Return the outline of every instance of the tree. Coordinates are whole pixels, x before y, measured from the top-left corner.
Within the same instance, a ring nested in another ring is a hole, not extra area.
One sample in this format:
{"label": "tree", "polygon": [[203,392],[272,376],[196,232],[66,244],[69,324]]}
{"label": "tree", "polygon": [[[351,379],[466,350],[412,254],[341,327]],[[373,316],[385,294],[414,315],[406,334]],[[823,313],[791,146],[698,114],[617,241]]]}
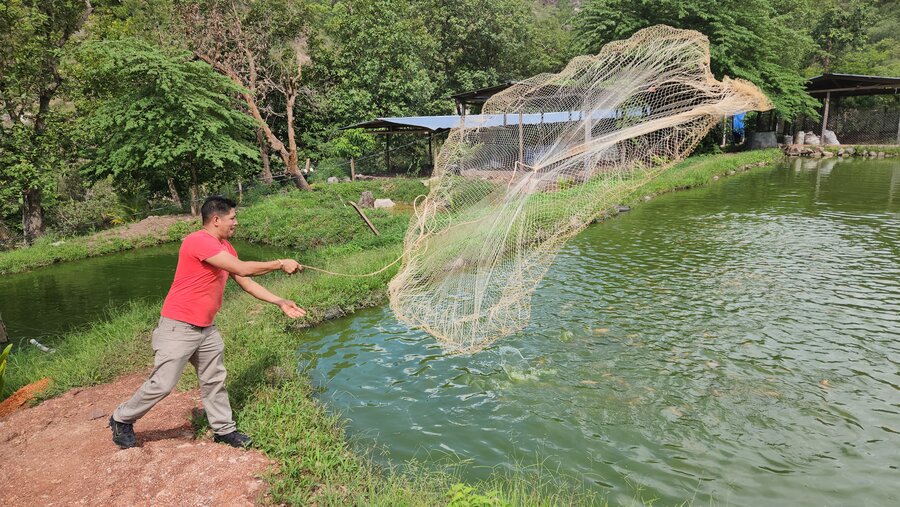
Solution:
{"label": "tree", "polygon": [[54,147],[59,145],[58,138],[48,134],[48,127],[55,112],[51,104],[63,82],[59,69],[60,58],[65,47],[86,22],[93,9],[89,0],[7,0],[0,8],[0,104],[3,116],[0,129],[4,140],[0,149],[0,185],[17,188],[22,200],[22,225],[26,241],[30,243],[44,232],[44,194],[52,184],[55,159]]}
{"label": "tree", "polygon": [[[309,94],[309,90],[302,85],[303,70],[309,64],[307,23],[311,11],[304,3],[290,0],[237,0],[230,2],[204,2],[188,3],[180,8],[183,32],[193,53],[242,88],[241,97],[272,150],[281,157],[287,172],[294,180],[298,188],[309,190],[309,185],[298,166],[298,145],[295,109],[298,100]],[[285,118],[284,130],[287,138],[286,144],[268,122],[278,117]],[[283,106],[276,111],[266,100],[269,94],[277,94],[283,98]]]}
{"label": "tree", "polygon": [[847,50],[861,49],[864,44],[868,39],[867,29],[874,23],[874,11],[871,6],[866,3],[858,1],[848,2],[832,2],[825,10],[812,30],[811,34],[818,47],[815,58],[822,68],[822,73],[829,73],[833,60]]}
{"label": "tree", "polygon": [[812,40],[804,28],[805,4],[799,3],[796,10],[791,10],[790,4],[767,0],[589,0],[577,16],[575,26],[584,50],[595,53],[607,42],[627,38],[639,29],[656,24],[665,24],[678,28],[697,30],[707,36],[710,42],[711,66],[713,73],[720,78],[724,75],[746,79],[758,85],[773,101],[776,110],[781,116],[789,118],[802,114],[816,115],[818,103],[805,92],[806,78],[800,74],[801,62],[812,49]]}
{"label": "tree", "polygon": [[200,185],[209,182],[226,182],[244,176],[244,167],[258,156],[252,140],[256,122],[238,109],[236,96],[246,92],[203,62],[192,60],[192,54],[185,52],[168,53],[139,39],[126,39],[86,43],[78,52],[79,65],[74,70],[78,75],[84,98],[80,105],[86,137],[92,141],[86,171],[97,177],[112,175],[122,187],[136,182],[156,191],[164,190],[172,179],[190,186],[192,213],[199,213]]}

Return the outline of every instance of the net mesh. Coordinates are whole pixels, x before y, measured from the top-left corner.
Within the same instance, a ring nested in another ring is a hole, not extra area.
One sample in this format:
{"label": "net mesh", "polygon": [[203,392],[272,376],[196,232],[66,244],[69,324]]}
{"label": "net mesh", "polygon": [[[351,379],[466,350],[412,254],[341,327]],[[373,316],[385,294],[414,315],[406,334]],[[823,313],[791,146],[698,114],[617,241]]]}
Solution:
{"label": "net mesh", "polygon": [[449,135],[439,155],[429,194],[417,207],[405,238],[403,264],[389,286],[391,307],[402,322],[428,331],[452,352],[475,353],[498,339],[522,329],[529,321],[531,296],[564,242],[680,158],[684,158],[720,117],[742,111],[770,109],[770,102],[753,84],[738,80],[716,81],[710,72],[708,40],[699,32],[656,26],[639,31],[627,40],[608,43],[597,56],[577,56],[560,73],[537,75],[492,97],[484,106],[482,114],[464,117]]}

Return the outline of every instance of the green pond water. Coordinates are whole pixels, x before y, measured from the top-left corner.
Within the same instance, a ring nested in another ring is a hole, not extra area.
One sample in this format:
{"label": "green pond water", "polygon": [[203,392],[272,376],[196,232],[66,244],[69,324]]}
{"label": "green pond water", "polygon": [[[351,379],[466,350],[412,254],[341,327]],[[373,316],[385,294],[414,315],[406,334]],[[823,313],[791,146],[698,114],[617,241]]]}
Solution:
{"label": "green pond water", "polygon": [[[62,334],[108,316],[111,311],[132,301],[142,299],[162,301],[171,284],[177,262],[178,243],[43,267],[30,272],[0,276],[0,312],[12,341],[26,344],[32,338],[51,346]],[[240,242],[233,243],[242,259],[253,260],[276,257],[279,250]]]}
{"label": "green pond water", "polygon": [[778,167],[723,179],[706,188],[666,195],[583,232],[565,247],[534,296],[531,325],[473,356],[447,356],[429,335],[399,325],[387,307],[366,310],[306,331],[299,337],[301,366],[320,387],[320,400],[348,419],[348,429],[359,448],[383,448],[387,460],[464,461],[464,477],[475,478],[541,463],[542,475],[596,490],[618,505],[655,499],[658,505],[900,505],[900,162],[889,159],[873,161],[795,160]]}

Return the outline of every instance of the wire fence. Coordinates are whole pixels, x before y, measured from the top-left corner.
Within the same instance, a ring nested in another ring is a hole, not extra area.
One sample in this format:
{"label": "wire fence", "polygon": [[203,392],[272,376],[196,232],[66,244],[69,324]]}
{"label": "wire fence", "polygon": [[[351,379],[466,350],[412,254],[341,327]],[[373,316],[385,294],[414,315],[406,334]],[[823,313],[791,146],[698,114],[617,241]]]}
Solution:
{"label": "wire fence", "polygon": [[[839,144],[895,145],[900,144],[900,96],[861,97],[834,97],[830,102],[825,130],[833,131]],[[822,136],[822,118],[825,111],[822,107],[819,120],[805,117],[784,129],[781,133],[785,135],[795,135],[798,131],[811,132],[818,136]]]}

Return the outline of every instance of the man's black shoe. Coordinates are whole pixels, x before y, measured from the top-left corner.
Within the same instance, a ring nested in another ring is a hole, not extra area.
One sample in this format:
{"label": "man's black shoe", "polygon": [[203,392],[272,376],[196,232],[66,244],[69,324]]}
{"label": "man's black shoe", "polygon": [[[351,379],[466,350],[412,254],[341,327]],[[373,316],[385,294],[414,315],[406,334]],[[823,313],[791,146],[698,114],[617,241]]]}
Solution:
{"label": "man's black shoe", "polygon": [[114,420],[112,415],[109,420],[109,425],[112,431],[112,441],[121,448],[124,449],[135,447],[136,443],[136,438],[134,433],[132,424],[121,423]]}
{"label": "man's black shoe", "polygon": [[214,435],[213,441],[219,443],[225,443],[233,447],[240,448],[248,448],[252,443],[252,439],[246,435],[238,431],[234,431],[224,435]]}

